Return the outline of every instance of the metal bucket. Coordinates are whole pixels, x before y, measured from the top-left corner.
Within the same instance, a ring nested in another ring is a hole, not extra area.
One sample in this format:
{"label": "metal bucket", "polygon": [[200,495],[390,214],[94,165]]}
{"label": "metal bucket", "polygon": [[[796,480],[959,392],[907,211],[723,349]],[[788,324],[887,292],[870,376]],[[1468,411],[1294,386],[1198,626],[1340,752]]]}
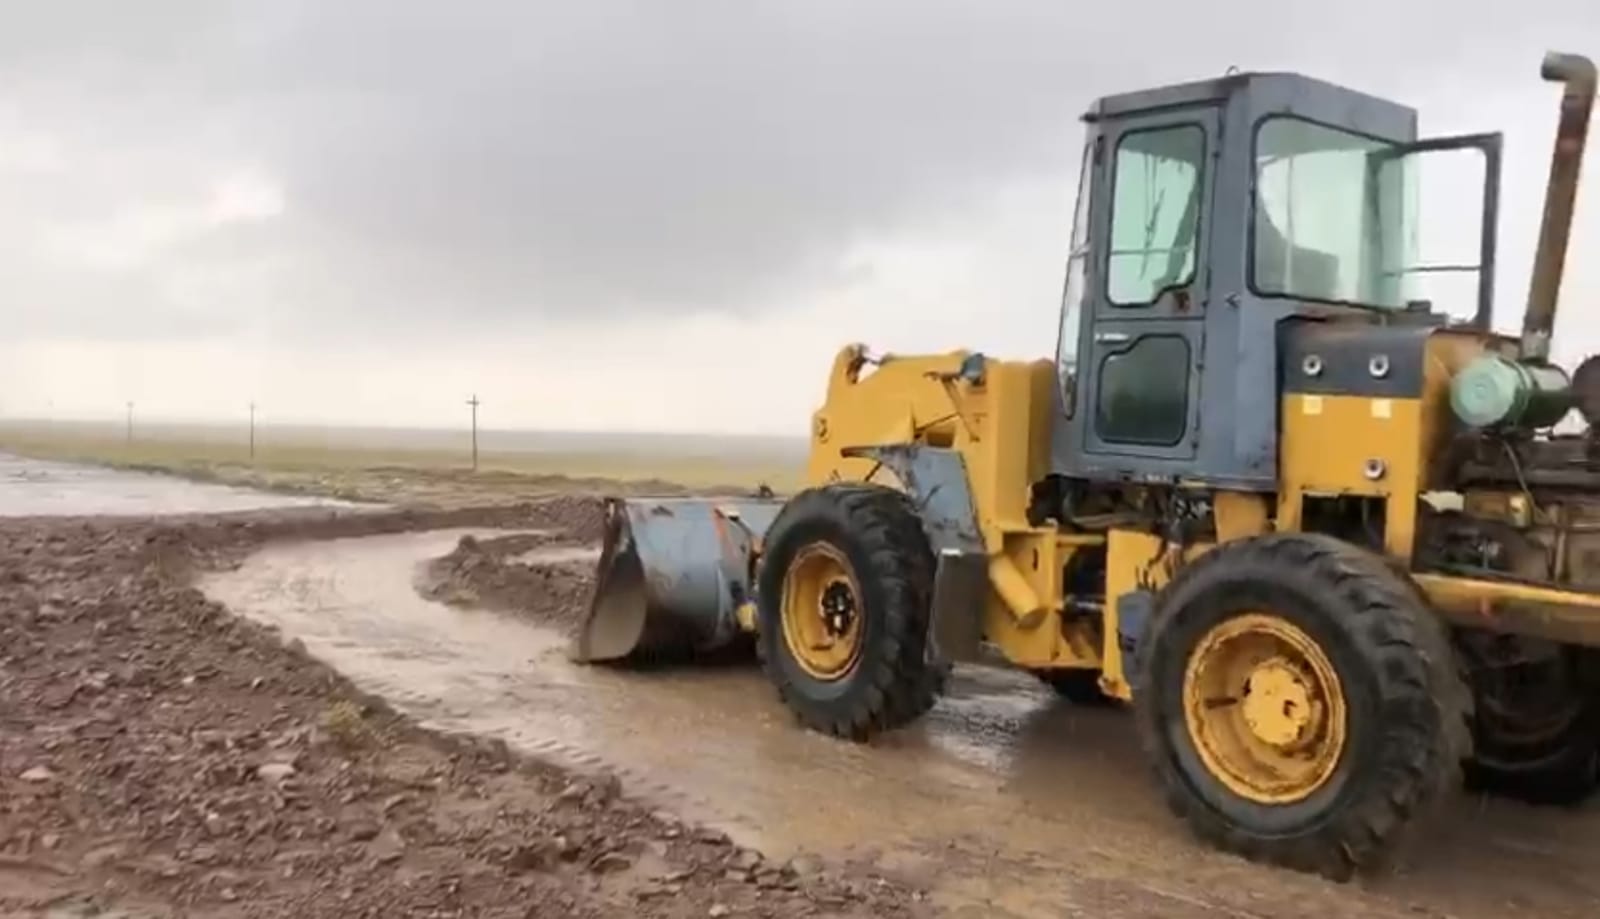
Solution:
{"label": "metal bucket", "polygon": [[699,498],[606,499],[604,539],[592,602],[570,650],[572,659],[583,662],[616,661],[708,652],[727,646],[741,633],[740,608],[753,609],[753,569],[763,536],[784,503],[778,498],[722,500]]}

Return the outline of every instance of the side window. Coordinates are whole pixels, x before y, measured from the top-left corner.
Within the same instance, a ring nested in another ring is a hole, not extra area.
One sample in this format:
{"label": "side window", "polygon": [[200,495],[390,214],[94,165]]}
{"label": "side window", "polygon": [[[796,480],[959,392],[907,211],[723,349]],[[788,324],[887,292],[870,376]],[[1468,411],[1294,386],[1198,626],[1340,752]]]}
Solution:
{"label": "side window", "polygon": [[1179,335],[1152,335],[1139,338],[1125,350],[1110,354],[1100,363],[1095,411],[1096,431],[1103,441],[1156,446],[1173,446],[1183,438],[1187,423],[1190,354],[1188,342]]}
{"label": "side window", "polygon": [[1115,156],[1112,221],[1107,277],[1107,296],[1112,305],[1123,307],[1150,306],[1163,292],[1189,285],[1195,274],[1205,146],[1205,132],[1197,125],[1179,125],[1171,127],[1131,132],[1119,139]]}
{"label": "side window", "polygon": [[1076,205],[1074,212],[1064,286],[1057,354],[1065,413],[1069,418],[1074,414],[1076,377],[1082,326],[1082,315],[1086,289],[1086,275],[1090,253],[1089,224],[1090,185],[1097,138],[1090,138],[1085,144],[1081,166]]}

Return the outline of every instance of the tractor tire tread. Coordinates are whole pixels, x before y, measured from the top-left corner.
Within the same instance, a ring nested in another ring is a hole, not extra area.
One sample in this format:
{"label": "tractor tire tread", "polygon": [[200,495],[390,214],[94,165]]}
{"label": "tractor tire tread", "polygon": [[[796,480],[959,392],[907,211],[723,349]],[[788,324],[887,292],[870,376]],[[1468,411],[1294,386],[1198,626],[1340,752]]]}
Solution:
{"label": "tractor tire tread", "polygon": [[[1170,627],[1196,589],[1222,572],[1250,569],[1298,579],[1332,594],[1348,619],[1345,629],[1377,678],[1383,737],[1373,748],[1381,763],[1370,774],[1380,777],[1345,811],[1298,836],[1261,835],[1223,816],[1191,790],[1170,757],[1154,704],[1137,705],[1140,739],[1163,787],[1168,808],[1209,843],[1247,857],[1342,880],[1380,864],[1405,844],[1401,835],[1460,788],[1462,762],[1471,754],[1470,694],[1458,667],[1447,629],[1427,608],[1410,578],[1399,574],[1381,558],[1352,544],[1321,534],[1288,533],[1224,543],[1183,568],[1162,593],[1147,634],[1154,640]],[[1140,685],[1151,687],[1152,673],[1144,671]]]}
{"label": "tractor tire tread", "polygon": [[944,686],[948,669],[924,660],[933,580],[933,557],[914,507],[903,493],[879,485],[837,484],[803,490],[788,502],[768,532],[767,547],[779,545],[791,524],[820,515],[840,515],[868,564],[856,577],[873,580],[885,601],[876,612],[882,617],[882,630],[876,645],[863,649],[862,674],[869,681],[863,691],[850,694],[846,705],[821,704],[787,679],[771,657],[782,640],[776,618],[775,578],[763,577],[761,596],[762,635],[757,644],[764,671],[777,688],[780,699],[807,727],[856,741],[911,723],[931,708]]}

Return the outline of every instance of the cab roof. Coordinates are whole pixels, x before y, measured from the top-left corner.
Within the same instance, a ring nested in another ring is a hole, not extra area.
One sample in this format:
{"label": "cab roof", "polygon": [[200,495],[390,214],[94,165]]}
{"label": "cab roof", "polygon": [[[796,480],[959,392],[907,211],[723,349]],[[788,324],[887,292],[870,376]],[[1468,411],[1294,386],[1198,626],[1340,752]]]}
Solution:
{"label": "cab roof", "polygon": [[1233,73],[1217,77],[1110,95],[1097,99],[1082,116],[1088,121],[1116,118],[1161,109],[1209,103],[1220,103],[1241,95],[1258,97],[1291,103],[1302,99],[1313,103],[1342,99],[1345,105],[1379,111],[1386,117],[1414,121],[1417,113],[1410,107],[1353,89],[1294,72],[1261,71]]}

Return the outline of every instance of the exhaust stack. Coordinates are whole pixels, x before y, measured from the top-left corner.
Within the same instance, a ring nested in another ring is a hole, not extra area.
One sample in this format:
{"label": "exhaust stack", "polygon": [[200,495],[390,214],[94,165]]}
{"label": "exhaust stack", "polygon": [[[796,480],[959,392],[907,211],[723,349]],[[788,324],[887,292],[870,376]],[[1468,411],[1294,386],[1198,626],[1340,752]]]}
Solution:
{"label": "exhaust stack", "polygon": [[1579,176],[1597,84],[1596,68],[1593,62],[1581,55],[1550,52],[1543,59],[1541,74],[1544,79],[1565,84],[1526,312],[1522,338],[1522,358],[1544,360],[1548,356],[1570,231]]}

